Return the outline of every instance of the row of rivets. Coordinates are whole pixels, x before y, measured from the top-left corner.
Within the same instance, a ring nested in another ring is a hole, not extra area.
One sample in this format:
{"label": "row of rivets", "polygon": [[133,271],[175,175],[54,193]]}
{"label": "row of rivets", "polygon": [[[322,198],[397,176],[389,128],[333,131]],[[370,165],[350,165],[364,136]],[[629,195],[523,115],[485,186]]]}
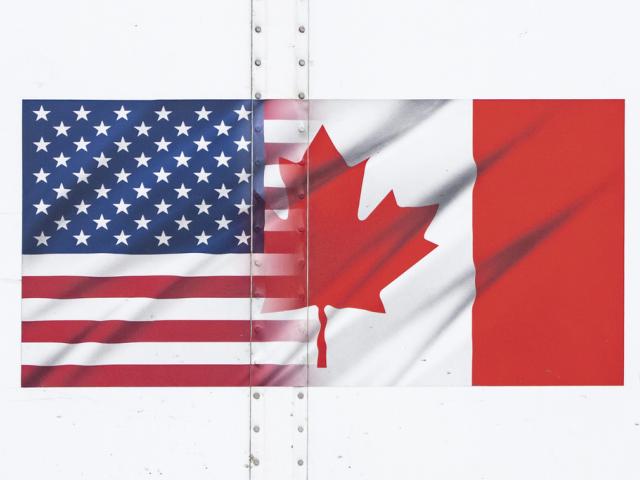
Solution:
{"label": "row of rivets", "polygon": [[[254,60],[254,64],[257,68],[262,66],[262,61],[259,57]],[[302,34],[306,33],[306,29],[304,25],[300,25],[298,28],[298,32]],[[259,34],[262,32],[262,28],[260,25],[256,25],[254,28],[255,33]],[[303,68],[306,64],[305,59],[301,58],[298,61],[298,65]],[[259,101],[262,97],[262,93],[258,91],[254,93],[254,97]],[[305,99],[306,97],[305,93],[301,90],[298,94],[298,98],[301,100]]]}

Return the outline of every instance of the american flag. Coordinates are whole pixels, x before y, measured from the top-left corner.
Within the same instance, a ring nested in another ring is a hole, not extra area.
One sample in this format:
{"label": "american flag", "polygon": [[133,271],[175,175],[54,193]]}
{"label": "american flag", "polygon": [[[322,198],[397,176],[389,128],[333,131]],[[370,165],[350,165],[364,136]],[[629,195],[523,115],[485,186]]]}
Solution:
{"label": "american flag", "polygon": [[[290,122],[303,118],[295,102],[256,102],[237,100],[96,101],[80,100],[27,100],[23,102],[23,248],[22,386],[203,386],[290,385],[304,383],[306,344],[306,311],[263,313],[260,306],[265,294],[305,294],[286,265],[298,265],[277,259],[304,253],[304,242],[282,227],[271,233],[270,220],[286,216],[286,188],[276,201],[279,184],[272,166],[284,149],[302,156],[307,139],[305,131]],[[254,290],[266,281],[269,286],[261,293]]]}

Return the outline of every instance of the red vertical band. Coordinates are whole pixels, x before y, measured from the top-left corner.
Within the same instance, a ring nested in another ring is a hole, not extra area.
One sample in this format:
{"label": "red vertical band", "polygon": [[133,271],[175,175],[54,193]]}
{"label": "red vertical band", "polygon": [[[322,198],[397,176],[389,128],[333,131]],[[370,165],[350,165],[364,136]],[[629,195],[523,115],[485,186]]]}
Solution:
{"label": "red vertical band", "polygon": [[477,294],[473,310],[473,385],[620,385],[624,382],[624,100],[580,100],[576,101],[474,101],[474,154],[478,170],[473,199],[474,254]]}

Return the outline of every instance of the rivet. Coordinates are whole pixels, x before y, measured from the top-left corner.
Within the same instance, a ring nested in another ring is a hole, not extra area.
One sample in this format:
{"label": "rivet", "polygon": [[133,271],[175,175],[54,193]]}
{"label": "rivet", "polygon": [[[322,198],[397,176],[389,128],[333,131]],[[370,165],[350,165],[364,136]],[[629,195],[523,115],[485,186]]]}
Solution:
{"label": "rivet", "polygon": [[260,463],[259,459],[254,457],[253,460],[254,465],[258,466]]}
{"label": "rivet", "polygon": [[255,26],[255,29],[254,29],[256,33],[260,33],[261,31],[261,27],[259,26]]}
{"label": "rivet", "polygon": [[261,164],[262,164],[260,160],[255,160],[254,164],[256,165],[254,166],[261,166]]}
{"label": "rivet", "polygon": [[298,262],[299,267],[304,267],[305,263],[305,260],[304,259],[300,259]]}
{"label": "rivet", "polygon": [[298,231],[301,233],[305,231],[305,227],[304,226],[300,226],[299,228],[298,226]]}
{"label": "rivet", "polygon": [[260,66],[261,65],[261,61],[260,59],[256,59],[254,62],[254,63],[256,66]]}
{"label": "rivet", "polygon": [[260,398],[260,394],[259,392],[255,392],[254,394],[253,392],[253,397],[254,399],[258,399]]}
{"label": "rivet", "polygon": [[305,65],[305,61],[304,59],[300,59],[298,63],[301,67]]}
{"label": "rivet", "polygon": [[300,392],[297,395],[298,399],[303,399],[304,397],[304,393]]}
{"label": "rivet", "polygon": [[255,98],[259,100],[259,98],[260,100],[262,96],[260,92],[256,92],[254,96],[255,96]]}
{"label": "rivet", "polygon": [[299,26],[298,30],[300,33],[304,33],[305,31],[305,27],[301,25],[302,26]]}
{"label": "rivet", "polygon": [[253,431],[256,433],[258,433],[260,431],[260,427],[256,425],[256,426],[253,427]]}
{"label": "rivet", "polygon": [[305,194],[304,192],[300,192],[298,195],[299,199],[303,199],[305,198]]}
{"label": "rivet", "polygon": [[302,100],[303,98],[304,100],[305,96],[304,92],[300,92],[298,95],[298,98]]}
{"label": "rivet", "polygon": [[303,432],[304,430],[303,426],[298,426],[297,430],[299,431],[297,432]]}
{"label": "rivet", "polygon": [[256,225],[255,224],[254,229],[256,232],[260,232],[262,227],[260,225]]}
{"label": "rivet", "polygon": [[297,128],[298,132],[302,133],[306,131],[306,129],[304,123],[300,123]]}
{"label": "rivet", "polygon": [[301,466],[305,463],[304,462],[302,459],[299,459],[297,462],[298,465]]}
{"label": "rivet", "polygon": [[259,260],[255,260],[254,262],[255,266],[260,267],[261,265],[261,261]]}
{"label": "rivet", "polygon": [[255,131],[259,133],[263,130],[262,129],[261,125],[257,125],[255,128]]}

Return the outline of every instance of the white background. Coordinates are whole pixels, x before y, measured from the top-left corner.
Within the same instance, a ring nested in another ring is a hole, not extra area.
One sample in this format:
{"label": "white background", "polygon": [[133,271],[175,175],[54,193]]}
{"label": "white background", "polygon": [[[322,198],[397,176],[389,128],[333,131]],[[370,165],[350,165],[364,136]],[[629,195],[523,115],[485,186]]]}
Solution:
{"label": "white background", "polygon": [[[640,286],[639,223],[640,87],[638,9],[632,1],[417,1],[312,0],[310,4],[310,98],[625,98],[627,115],[626,284],[626,386],[621,388],[316,388],[309,391],[309,478],[408,479],[637,479],[640,471],[640,308],[636,291]],[[103,2],[25,0],[5,4],[0,24],[3,69],[0,96],[0,142],[2,153],[0,294],[3,314],[0,326],[0,478],[101,479],[246,479],[249,442],[248,394],[245,389],[19,389],[20,168],[20,99],[25,98],[248,98],[251,93],[251,3],[246,0]]]}

